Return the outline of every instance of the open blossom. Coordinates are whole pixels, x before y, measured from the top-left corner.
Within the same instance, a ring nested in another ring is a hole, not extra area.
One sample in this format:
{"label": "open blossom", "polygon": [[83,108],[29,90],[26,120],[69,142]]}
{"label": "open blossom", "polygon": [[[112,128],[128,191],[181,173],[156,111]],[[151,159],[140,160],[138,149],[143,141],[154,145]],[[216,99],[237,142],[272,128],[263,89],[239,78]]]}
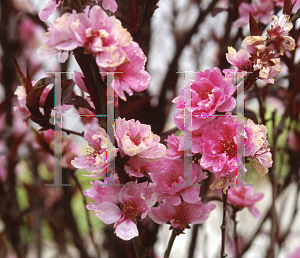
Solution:
{"label": "open blossom", "polygon": [[[150,81],[151,77],[149,73],[145,71],[146,56],[145,55],[139,46],[136,42],[132,41],[132,43],[128,46],[123,48],[126,53],[126,57],[124,62],[115,68],[109,70],[112,71],[113,69],[115,79],[114,80],[114,89],[118,96],[122,99],[126,101],[126,97],[124,93],[125,91],[131,96],[133,95],[133,91],[140,92],[147,89]],[[103,75],[106,69],[101,69]]]}
{"label": "open blossom", "polygon": [[241,159],[241,155],[237,155],[237,126],[238,120],[234,117],[218,117],[209,124],[206,125],[203,135],[199,139],[199,146],[201,150],[202,157],[200,162],[201,168],[207,169],[211,172],[215,173],[216,177],[217,178],[229,175],[236,172],[238,165],[238,160]]}
{"label": "open blossom", "polygon": [[166,156],[166,147],[162,144],[160,144],[160,137],[152,132],[150,125],[141,124],[140,122],[133,119],[126,121],[125,119],[117,118],[115,122],[115,135],[121,155],[135,156],[137,158],[142,161],[151,162]]}
{"label": "open blossom", "polygon": [[267,137],[267,127],[263,125],[259,125],[255,124],[252,120],[248,119],[245,124],[245,130],[246,134],[245,143],[245,155],[249,157],[256,162],[253,165],[258,172],[261,177],[268,173],[268,168],[272,167],[272,155],[270,151],[269,144]]}
{"label": "open blossom", "polygon": [[138,236],[138,230],[136,224],[136,220],[143,220],[147,215],[151,208],[156,202],[156,195],[154,189],[152,185],[147,185],[147,182],[142,183],[132,182],[132,181],[125,184],[120,191],[118,195],[118,203],[111,202],[109,201],[105,201],[95,207],[96,216],[103,222],[107,224],[115,223],[114,226],[116,235],[124,240],[129,240],[137,236]]}
{"label": "open blossom", "polygon": [[89,125],[87,128],[87,133],[85,133],[84,137],[89,143],[90,147],[89,154],[81,156],[75,158],[71,163],[74,167],[79,168],[85,168],[88,172],[92,173],[92,176],[101,176],[105,175],[106,171],[107,165],[111,161],[116,157],[118,149],[115,148],[112,144],[109,137],[103,128],[94,125]]}
{"label": "open blossom", "polygon": [[132,39],[127,30],[123,28],[120,21],[113,16],[109,17],[103,9],[99,5],[94,5],[89,12],[89,5],[84,11],[84,13],[66,13],[56,19],[50,27],[48,32],[43,35],[43,39],[44,45],[37,51],[40,55],[46,58],[51,58],[58,55],[58,62],[64,62],[68,57],[68,51],[74,50],[78,47],[83,47],[86,54],[93,53],[99,67],[114,67],[123,63],[126,57],[126,53],[123,48],[130,45]]}
{"label": "open blossom", "polygon": [[228,191],[228,202],[232,205],[236,206],[240,208],[247,207],[251,213],[254,217],[259,219],[262,217],[261,216],[257,208],[254,206],[256,202],[260,201],[264,196],[264,194],[262,193],[254,193],[254,190],[252,186],[238,186],[236,187],[231,187]]}
{"label": "open blossom", "polygon": [[167,200],[174,205],[179,205],[182,200],[189,203],[196,203],[199,199],[200,187],[201,186],[197,183],[206,178],[207,178],[207,174],[203,172],[201,168],[198,164],[194,163],[190,164],[186,170],[184,168],[184,159],[170,160],[165,159],[165,162],[169,165],[166,165],[161,173],[157,173],[151,174],[151,178],[156,185],[155,191],[156,191],[158,197],[158,201],[163,200]]}
{"label": "open blossom", "polygon": [[160,203],[158,207],[153,207],[149,215],[151,219],[155,222],[159,224],[163,224],[170,223],[171,225],[171,229],[175,229],[175,232],[180,233],[186,228],[189,228],[189,224],[201,224],[205,222],[208,218],[211,212],[216,206],[210,203],[204,205],[200,200],[193,204],[189,203],[183,202],[179,205],[175,206],[168,202]]}
{"label": "open blossom", "polygon": [[181,96],[176,97],[172,102],[174,103],[178,111],[174,116],[174,121],[178,128],[185,130],[184,126],[185,110],[186,109],[193,114],[192,125],[187,129],[190,131],[198,130],[209,121],[206,115],[214,115],[216,111],[223,112],[234,110],[236,104],[235,100],[232,96],[235,90],[234,84],[233,75],[228,73],[223,77],[219,68],[215,67],[215,68],[196,73],[195,78],[191,86],[191,107],[187,107],[185,101],[185,88],[181,89],[180,92]]}

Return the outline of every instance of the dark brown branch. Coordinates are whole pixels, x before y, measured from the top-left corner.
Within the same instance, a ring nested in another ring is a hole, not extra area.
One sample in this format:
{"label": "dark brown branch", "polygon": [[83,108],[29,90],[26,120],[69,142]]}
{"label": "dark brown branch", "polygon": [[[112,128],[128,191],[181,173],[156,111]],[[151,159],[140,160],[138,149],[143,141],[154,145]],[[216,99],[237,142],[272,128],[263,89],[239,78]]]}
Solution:
{"label": "dark brown branch", "polygon": [[223,258],[227,257],[227,254],[225,252],[226,232],[226,221],[227,203],[228,196],[227,194],[227,190],[223,190],[222,194],[223,204],[223,219],[221,227],[222,239],[221,246],[221,250],[220,257]]}
{"label": "dark brown branch", "polygon": [[169,258],[172,247],[175,239],[177,235],[174,231],[175,230],[173,230],[169,240],[167,248],[164,254],[164,258]]}

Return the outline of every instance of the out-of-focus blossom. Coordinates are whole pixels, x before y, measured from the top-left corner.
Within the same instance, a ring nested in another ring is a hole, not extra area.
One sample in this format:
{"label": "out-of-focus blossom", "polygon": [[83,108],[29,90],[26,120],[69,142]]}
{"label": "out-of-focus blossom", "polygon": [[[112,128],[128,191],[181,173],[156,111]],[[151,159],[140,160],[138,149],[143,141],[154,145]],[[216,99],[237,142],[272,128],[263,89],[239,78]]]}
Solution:
{"label": "out-of-focus blossom", "polygon": [[175,229],[175,233],[182,233],[185,228],[189,228],[189,224],[201,224],[205,222],[208,218],[211,212],[216,206],[210,203],[204,205],[200,200],[193,204],[189,203],[183,202],[179,205],[175,206],[168,202],[160,203],[158,207],[153,207],[149,215],[151,219],[155,222],[159,224],[163,224],[170,223],[171,225],[170,229]]}
{"label": "out-of-focus blossom", "polygon": [[[185,99],[185,88],[181,89],[180,92],[181,96],[176,97],[172,102],[174,103],[178,111],[174,116],[174,121],[178,128],[185,130],[194,131],[198,130],[209,121],[206,115],[214,115],[216,111],[223,112],[230,111],[234,109],[236,102],[232,95],[235,90],[233,75],[228,73],[223,77],[219,68],[215,67],[215,68],[196,73],[195,78],[191,86],[191,107],[187,107]],[[189,128],[185,128],[184,122],[185,120],[185,109],[192,113],[192,124]]]}
{"label": "out-of-focus blossom", "polygon": [[300,258],[300,247],[299,247],[288,257],[291,258]]}
{"label": "out-of-focus blossom", "polygon": [[109,10],[113,12],[113,13],[117,11],[118,6],[115,0],[103,0],[102,5],[105,10]]}
{"label": "out-of-focus blossom", "polygon": [[251,213],[254,217],[260,219],[261,215],[258,210],[254,205],[264,197],[264,193],[254,193],[254,190],[252,186],[238,186],[234,187],[231,187],[228,191],[228,202],[232,205],[242,208],[247,207]]}
{"label": "out-of-focus blossom", "polygon": [[21,113],[25,117],[29,117],[31,114],[27,107],[26,103],[26,99],[27,95],[26,90],[24,87],[25,86],[18,86],[14,93],[17,97],[19,104],[18,106],[14,107],[14,111]]}
{"label": "out-of-focus blossom", "polygon": [[264,24],[266,24],[270,22],[273,12],[274,7],[274,3],[272,1],[268,0],[257,0],[252,2],[252,4],[242,2],[239,6],[238,10],[240,18],[236,20],[233,25],[236,27],[243,27],[249,23],[249,13],[251,12],[254,18]]}

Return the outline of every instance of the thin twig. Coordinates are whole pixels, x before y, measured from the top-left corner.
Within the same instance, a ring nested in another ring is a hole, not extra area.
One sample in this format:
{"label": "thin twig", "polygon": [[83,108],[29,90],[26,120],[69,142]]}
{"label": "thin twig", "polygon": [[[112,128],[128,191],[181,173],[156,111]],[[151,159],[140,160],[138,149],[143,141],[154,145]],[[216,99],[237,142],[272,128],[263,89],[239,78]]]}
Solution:
{"label": "thin twig", "polygon": [[164,258],[169,258],[172,247],[175,239],[177,235],[174,231],[175,230],[173,230],[169,240],[167,248],[164,254]]}
{"label": "thin twig", "polygon": [[238,246],[238,240],[237,227],[236,214],[238,210],[234,208],[233,209],[232,218],[234,225],[234,236],[233,234],[235,245],[236,254],[235,258],[240,258]]}
{"label": "thin twig", "polygon": [[227,192],[227,190],[223,190],[222,194],[223,202],[223,219],[221,227],[222,236],[222,240],[221,249],[220,257],[223,258],[227,257],[227,254],[225,252],[225,247],[226,229],[226,219],[227,201],[228,197]]}

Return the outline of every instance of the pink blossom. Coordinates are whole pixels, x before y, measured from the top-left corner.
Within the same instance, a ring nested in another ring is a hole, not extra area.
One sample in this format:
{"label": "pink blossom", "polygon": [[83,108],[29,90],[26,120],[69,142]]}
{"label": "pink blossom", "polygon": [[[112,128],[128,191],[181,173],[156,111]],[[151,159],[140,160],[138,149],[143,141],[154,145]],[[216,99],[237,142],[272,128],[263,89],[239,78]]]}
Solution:
{"label": "pink blossom", "polygon": [[254,18],[264,24],[266,24],[270,22],[273,12],[274,7],[274,3],[272,1],[268,0],[259,0],[257,1],[253,1],[252,4],[242,2],[239,6],[238,11],[239,9],[239,14],[240,18],[234,22],[234,26],[239,27],[243,27],[249,23],[249,13],[251,12]]}
{"label": "pink blossom", "polygon": [[115,0],[103,0],[102,5],[105,10],[111,10],[113,13],[117,11],[118,6]]}
{"label": "pink blossom", "polygon": [[167,149],[167,154],[166,158],[169,159],[178,159],[183,157],[184,153],[184,146],[182,146],[184,143],[182,140],[184,136],[183,134],[180,138],[180,136],[176,136],[174,134],[170,135],[169,135],[167,139],[165,140],[167,143],[167,147],[168,145],[169,149]]}
{"label": "pink blossom", "polygon": [[233,78],[233,74],[228,73],[224,77],[218,67],[215,68],[196,73],[195,78],[191,86],[191,107],[186,107],[184,93],[185,95],[185,89],[181,89],[180,92],[181,96],[176,97],[172,102],[174,103],[178,111],[174,116],[174,121],[178,128],[184,130],[185,107],[193,115],[192,122],[192,126],[186,129],[190,131],[194,131],[198,130],[210,120],[206,117],[209,115],[214,115],[216,111],[224,112],[233,110],[236,104],[235,100],[232,96],[235,90]]}
{"label": "pink blossom", "polygon": [[216,177],[217,178],[226,176],[231,175],[236,172],[238,166],[238,162],[241,158],[241,156],[237,154],[237,126],[238,120],[234,117],[218,117],[209,124],[206,125],[205,130],[203,134],[199,139],[198,143],[201,150],[202,157],[200,162],[201,168],[207,169],[211,172],[215,173]]}
{"label": "pink blossom", "polygon": [[49,1],[41,11],[40,10],[39,16],[42,21],[44,21],[48,20],[48,19],[55,11],[57,6],[58,8],[59,4],[60,6],[61,0],[55,1],[57,0],[49,0]]}
{"label": "pink blossom", "polygon": [[168,202],[160,203],[158,207],[153,207],[149,215],[151,219],[155,222],[159,224],[163,224],[170,223],[171,225],[171,229],[176,229],[177,233],[182,233],[185,228],[189,228],[189,224],[201,224],[205,222],[208,218],[210,213],[216,206],[210,203],[204,205],[200,200],[193,204],[189,203],[183,202],[179,205],[175,206]]}
{"label": "pink blossom", "polygon": [[78,47],[83,47],[86,54],[94,54],[97,63],[99,67],[114,67],[120,65],[125,61],[126,53],[123,48],[130,45],[132,39],[129,33],[122,26],[120,21],[113,16],[109,17],[103,9],[97,5],[94,5],[89,12],[89,5],[84,11],[84,13],[66,13],[61,17],[56,19],[50,27],[48,32],[43,35],[43,39],[44,45],[37,51],[40,55],[46,58],[51,58],[58,55],[58,62],[64,62],[68,57],[68,51],[74,50]]}
{"label": "pink blossom", "polygon": [[232,205],[237,206],[240,208],[247,207],[251,213],[254,217],[260,219],[261,217],[260,213],[256,207],[254,207],[255,203],[259,201],[264,197],[264,193],[254,193],[254,190],[252,186],[238,186],[234,187],[231,187],[228,191],[228,202]]}
{"label": "pink blossom", "polygon": [[91,210],[95,210],[98,205],[104,202],[111,202],[109,203],[119,204],[119,199],[118,195],[122,187],[118,185],[120,181],[116,180],[115,181],[116,185],[105,185],[105,183],[99,180],[95,180],[90,182],[92,184],[92,188],[88,188],[87,190],[83,191],[84,195],[95,201],[96,202],[91,202],[88,206],[87,204],[87,209]]}
{"label": "pink blossom", "polygon": [[246,134],[245,141],[245,155],[249,157],[256,162],[253,165],[258,172],[261,177],[268,173],[268,168],[272,167],[272,155],[270,151],[269,144],[267,137],[267,127],[263,125],[257,125],[250,119],[248,119],[245,124],[245,130]]}
{"label": "pink blossom", "polygon": [[181,199],[186,202],[191,203],[196,203],[199,199],[200,187],[198,183],[199,182],[204,179],[207,178],[207,174],[203,172],[201,168],[198,164],[194,163],[190,164],[186,170],[184,168],[184,159],[170,160],[165,159],[165,163],[167,163],[162,172],[160,173],[151,174],[151,178],[156,185],[155,191],[156,191],[158,197],[158,201],[166,199],[174,205],[178,205],[181,203]]}
{"label": "pink blossom", "polygon": [[136,219],[142,220],[146,217],[151,208],[156,202],[156,195],[154,189],[152,185],[147,186],[147,182],[142,183],[132,182],[132,181],[125,184],[120,191],[118,195],[119,201],[118,205],[112,202],[105,201],[95,207],[96,216],[103,222],[106,224],[116,223],[114,225],[116,235],[124,240],[129,240],[139,235],[136,224]]}
{"label": "pink blossom", "polygon": [[288,257],[291,258],[300,258],[300,247],[299,247]]}
{"label": "pink blossom", "polygon": [[93,174],[91,176],[97,177],[105,175],[106,171],[107,165],[117,154],[118,149],[113,146],[109,137],[103,128],[92,125],[88,125],[87,129],[87,133],[85,133],[84,137],[89,143],[90,147],[89,154],[81,156],[75,158],[71,163],[74,167],[79,168],[85,168],[89,172]]}
{"label": "pink blossom", "polygon": [[[115,72],[114,87],[115,91],[120,98],[126,101],[126,97],[124,91],[128,93],[131,97],[133,95],[133,91],[140,92],[147,89],[151,78],[148,72],[145,71],[146,57],[143,52],[139,46],[136,42],[132,42],[129,46],[123,48],[126,53],[126,58],[124,62],[112,70]],[[105,69],[101,69],[102,72],[106,71]]]}
{"label": "pink blossom", "polygon": [[141,124],[140,122],[133,119],[126,121],[125,119],[117,118],[115,122],[115,137],[117,141],[120,150],[121,156],[127,155],[132,157],[133,155],[140,160],[146,162],[151,162],[166,156],[166,147],[160,143],[160,137],[152,132],[150,125]]}
{"label": "pink blossom", "polygon": [[243,71],[247,71],[250,72],[252,68],[252,61],[250,60],[251,56],[249,52],[244,49],[241,50],[237,52],[236,51],[234,48],[230,47],[228,47],[228,53],[226,53],[226,58],[229,63],[235,66],[239,69]]}
{"label": "pink blossom", "polygon": [[25,117],[29,117],[31,114],[27,107],[26,103],[26,99],[27,95],[26,90],[24,87],[25,86],[18,86],[14,93],[17,97],[19,104],[17,107],[14,107],[14,111],[21,113]]}
{"label": "pink blossom", "polygon": [[283,55],[284,51],[287,50],[291,51],[295,49],[295,42],[293,38],[289,36],[288,35],[289,31],[292,29],[293,25],[289,20],[290,17],[287,15],[281,15],[278,19],[278,17],[274,15],[273,17],[274,21],[274,25],[275,26],[271,25],[271,28],[267,30],[267,42],[273,42],[270,45],[269,49],[271,50],[275,50],[279,55]]}

